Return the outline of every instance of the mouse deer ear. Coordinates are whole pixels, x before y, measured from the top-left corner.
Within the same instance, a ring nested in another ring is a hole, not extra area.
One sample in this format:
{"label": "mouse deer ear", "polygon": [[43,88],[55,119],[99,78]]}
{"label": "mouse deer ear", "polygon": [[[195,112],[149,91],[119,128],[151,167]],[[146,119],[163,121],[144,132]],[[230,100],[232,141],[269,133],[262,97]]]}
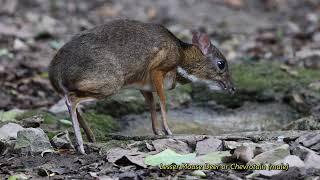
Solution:
{"label": "mouse deer ear", "polygon": [[192,44],[198,46],[204,55],[210,54],[209,53],[212,46],[211,42],[210,41],[209,35],[207,33],[203,33],[198,31],[192,31],[193,36],[192,39]]}

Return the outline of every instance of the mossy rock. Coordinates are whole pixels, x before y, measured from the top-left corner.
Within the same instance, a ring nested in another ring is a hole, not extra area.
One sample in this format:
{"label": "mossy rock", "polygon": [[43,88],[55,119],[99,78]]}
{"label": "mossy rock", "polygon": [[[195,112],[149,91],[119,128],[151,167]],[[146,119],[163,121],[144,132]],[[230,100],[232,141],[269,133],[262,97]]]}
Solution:
{"label": "mossy rock", "polygon": [[231,66],[231,71],[235,86],[237,90],[236,94],[230,95],[226,93],[220,92],[213,92],[204,86],[198,85],[197,84],[193,85],[192,97],[194,101],[199,101],[197,102],[213,100],[230,108],[234,108],[242,106],[244,101],[266,101],[281,100],[289,90],[294,89],[298,87],[306,87],[312,82],[316,81],[320,75],[320,71],[308,69],[300,68],[296,68],[292,70],[297,71],[297,75],[293,75],[287,72],[280,68],[281,64],[279,63],[274,63],[258,62],[256,63],[249,63],[235,64]]}
{"label": "mossy rock", "polygon": [[166,91],[167,103],[167,107],[171,109],[173,108],[177,108],[181,106],[190,104],[192,100],[191,95],[192,89],[191,84],[182,85],[178,84],[175,89],[168,91]]}
{"label": "mossy rock", "polygon": [[[98,101],[96,105],[91,109],[95,109],[97,112],[110,115],[114,117],[119,117],[128,114],[139,114],[145,111],[149,108],[145,103],[145,99],[138,90],[132,89],[125,89],[116,94],[109,98],[107,98],[101,101]],[[167,107],[172,108],[176,108],[182,106],[180,105],[185,105],[191,102],[191,96],[190,96],[192,89],[189,83],[188,85],[178,85],[174,90],[166,91],[167,101]],[[156,101],[158,102],[158,98],[155,96]]]}
{"label": "mossy rock", "polygon": [[21,114],[16,117],[17,120],[20,121],[24,119],[33,117],[34,116],[40,116],[44,119],[43,124],[54,124],[58,122],[59,118],[48,112],[41,110],[29,110],[31,111],[27,111]]}
{"label": "mossy rock", "polygon": [[144,99],[140,92],[136,90],[132,90],[127,89],[129,90],[124,90],[116,94],[109,98],[107,98],[101,101],[98,101],[96,105],[93,107],[97,112],[106,114],[110,115],[114,117],[119,117],[123,115],[125,115],[129,113],[140,113],[144,112],[146,108]]}
{"label": "mossy rock", "polygon": [[118,131],[120,127],[119,123],[114,119],[111,116],[103,114],[100,114],[96,112],[90,111],[92,112],[84,112],[82,116],[84,119],[89,125],[93,131],[94,134],[98,142],[99,141],[103,141],[108,140],[105,138],[106,134],[113,132]]}

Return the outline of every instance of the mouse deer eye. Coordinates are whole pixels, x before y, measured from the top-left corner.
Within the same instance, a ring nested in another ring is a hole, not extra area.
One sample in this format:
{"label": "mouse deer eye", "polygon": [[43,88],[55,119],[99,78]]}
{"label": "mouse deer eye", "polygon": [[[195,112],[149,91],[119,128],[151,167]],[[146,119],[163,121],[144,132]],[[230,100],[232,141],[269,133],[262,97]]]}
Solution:
{"label": "mouse deer eye", "polygon": [[225,61],[219,60],[217,61],[217,65],[219,69],[220,70],[224,70],[225,66]]}

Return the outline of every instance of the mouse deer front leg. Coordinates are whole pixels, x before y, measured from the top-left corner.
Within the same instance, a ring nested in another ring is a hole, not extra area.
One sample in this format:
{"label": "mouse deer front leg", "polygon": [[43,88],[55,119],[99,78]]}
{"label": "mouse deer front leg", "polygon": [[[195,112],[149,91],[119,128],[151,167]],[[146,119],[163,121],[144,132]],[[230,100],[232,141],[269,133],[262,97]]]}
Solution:
{"label": "mouse deer front leg", "polygon": [[166,99],[164,91],[164,80],[165,72],[159,70],[155,70],[151,72],[151,77],[153,85],[159,98],[160,102],[161,113],[162,119],[162,126],[164,131],[166,135],[172,135],[172,133],[167,123],[166,106]]}
{"label": "mouse deer front leg", "polygon": [[145,91],[141,91],[141,93],[144,97],[147,105],[149,106],[151,115],[152,124],[152,128],[155,135],[161,135],[161,133],[158,128],[157,116],[156,109],[156,103],[154,99],[154,97],[152,93],[152,92]]}

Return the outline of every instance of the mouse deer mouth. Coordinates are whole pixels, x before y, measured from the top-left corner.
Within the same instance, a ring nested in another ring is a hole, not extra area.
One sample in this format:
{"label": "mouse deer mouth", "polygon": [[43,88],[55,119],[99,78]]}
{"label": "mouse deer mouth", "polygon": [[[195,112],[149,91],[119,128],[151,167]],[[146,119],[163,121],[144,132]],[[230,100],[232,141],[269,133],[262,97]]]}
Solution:
{"label": "mouse deer mouth", "polygon": [[218,80],[214,80],[212,81],[206,81],[205,83],[209,88],[211,90],[217,91],[221,91],[226,90],[226,86],[222,81]]}
{"label": "mouse deer mouth", "polygon": [[213,81],[207,81],[206,83],[208,86],[210,90],[221,91],[226,91],[231,94],[234,94],[235,90],[235,88],[230,84],[229,86],[224,82],[220,80],[215,80]]}

